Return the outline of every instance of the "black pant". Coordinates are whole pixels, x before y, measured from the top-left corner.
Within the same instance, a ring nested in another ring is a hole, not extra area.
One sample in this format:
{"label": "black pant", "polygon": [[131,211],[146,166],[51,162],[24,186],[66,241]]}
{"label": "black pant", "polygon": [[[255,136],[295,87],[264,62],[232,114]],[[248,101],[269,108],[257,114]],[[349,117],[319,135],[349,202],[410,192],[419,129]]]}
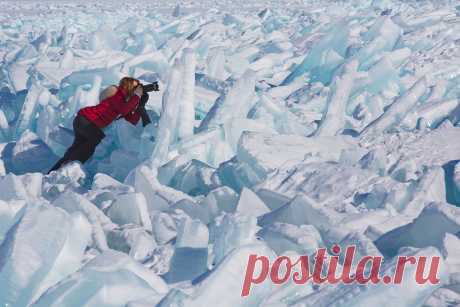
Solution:
{"label": "black pant", "polygon": [[105,136],[102,130],[95,125],[83,116],[78,114],[73,121],[73,128],[75,136],[73,143],[68,149],[62,158],[52,167],[48,173],[58,169],[64,164],[71,161],[79,161],[82,163],[86,162],[94,153],[96,147],[101,141]]}

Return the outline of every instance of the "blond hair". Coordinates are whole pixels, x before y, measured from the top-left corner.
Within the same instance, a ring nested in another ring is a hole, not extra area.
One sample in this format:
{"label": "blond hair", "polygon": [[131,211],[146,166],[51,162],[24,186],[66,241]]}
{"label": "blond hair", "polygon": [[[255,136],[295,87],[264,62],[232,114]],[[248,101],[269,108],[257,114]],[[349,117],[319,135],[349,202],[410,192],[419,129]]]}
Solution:
{"label": "blond hair", "polygon": [[[125,89],[128,94],[128,96],[132,96],[136,87],[139,83],[140,85],[140,81],[134,78],[128,77],[124,77],[120,80],[119,85],[119,87]],[[137,82],[137,85],[136,84]]]}

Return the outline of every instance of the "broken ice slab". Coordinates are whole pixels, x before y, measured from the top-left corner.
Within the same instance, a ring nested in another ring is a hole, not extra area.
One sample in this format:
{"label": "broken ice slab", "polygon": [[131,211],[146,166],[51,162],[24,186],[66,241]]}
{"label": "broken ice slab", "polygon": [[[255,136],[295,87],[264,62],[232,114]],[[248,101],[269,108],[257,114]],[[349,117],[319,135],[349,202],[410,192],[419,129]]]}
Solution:
{"label": "broken ice slab", "polygon": [[165,244],[177,236],[177,227],[175,222],[171,215],[166,213],[155,211],[157,212],[151,212],[152,229],[152,233],[154,236],[157,243],[161,245]]}
{"label": "broken ice slab", "polygon": [[[249,296],[245,297],[241,297],[241,291],[246,270],[247,262],[249,255],[256,254],[265,256],[272,262],[275,257],[273,251],[264,244],[260,242],[240,247],[228,253],[221,263],[212,270],[206,277],[197,283],[193,293],[189,296],[181,299],[184,306],[198,307],[201,306],[220,306],[227,307],[239,306],[246,307],[259,305],[262,301],[272,291],[272,284],[270,280],[263,282],[252,288]],[[254,276],[259,276],[261,268],[256,266]]]}
{"label": "broken ice slab", "polygon": [[444,169],[438,166],[436,166],[425,169],[425,173],[418,179],[418,183],[416,186],[412,185],[411,197],[410,201],[406,203],[402,202],[399,206],[395,206],[396,209],[405,216],[414,218],[419,215],[425,206],[432,202],[445,202],[447,193],[445,180],[446,176]]}
{"label": "broken ice slab", "polygon": [[[407,219],[415,218],[427,203],[431,201],[441,201],[445,199],[442,169],[438,167],[425,170],[416,181],[411,181],[407,183],[401,183],[387,176],[383,177],[355,166],[347,165],[343,163],[320,163],[321,167],[317,163],[297,164],[293,170],[273,174],[264,183],[257,185],[259,189],[271,190],[284,196],[284,200],[294,197],[304,195],[328,212],[340,219],[342,226],[354,231],[363,230],[370,225],[383,231],[389,231],[388,227],[401,226],[398,212],[403,213],[406,217],[403,222]],[[279,205],[283,205],[282,197]]]}
{"label": "broken ice slab", "polygon": [[243,215],[247,215],[257,217],[270,212],[270,210],[265,204],[254,192],[247,188],[243,188],[240,194],[237,206],[237,212]]}
{"label": "broken ice slab", "polygon": [[[393,283],[363,284],[353,283],[352,285],[342,284],[338,285],[327,285],[310,295],[298,300],[293,306],[313,306],[326,307],[331,306],[346,307],[384,306],[391,300],[391,305],[396,307],[417,306],[421,306],[434,290],[438,288],[446,281],[448,272],[441,254],[435,247],[429,247],[422,249],[409,249],[404,251],[401,256],[413,257],[420,259],[419,257],[425,257],[428,259],[433,259],[433,257],[440,257],[439,270],[437,276],[441,282],[433,284],[430,282],[420,284],[416,282],[416,265],[407,266],[400,284]],[[394,277],[397,265],[398,257],[394,257],[387,265],[382,266],[382,272],[380,276],[387,276]]]}
{"label": "broken ice slab", "polygon": [[[262,117],[263,118],[256,118],[252,119],[244,118],[237,118],[228,122],[223,125],[223,134],[225,137],[225,142],[230,146],[232,156],[237,150],[239,141],[243,133],[254,132],[270,134],[277,134],[277,130],[274,130],[277,128],[282,131],[286,131],[288,129],[288,125],[276,126],[280,123],[273,120],[268,120]],[[300,129],[298,133],[293,134],[301,134],[306,132],[305,129]],[[218,155],[214,160],[223,160]],[[288,114],[283,120],[290,117]],[[273,121],[273,129],[271,126],[271,121]],[[291,125],[295,127],[295,122]]]}
{"label": "broken ice slab", "polygon": [[89,262],[81,269],[50,289],[32,306],[37,307],[55,307],[88,306],[98,306],[111,307],[124,306],[130,302],[142,299],[147,297],[156,298],[158,302],[168,291],[168,287],[163,280],[151,271],[145,268],[130,257],[122,253],[114,251],[106,251]]}
{"label": "broken ice slab", "polygon": [[93,243],[95,247],[101,251],[108,249],[106,238],[104,230],[110,230],[116,227],[109,218],[99,209],[93,204],[81,195],[71,191],[67,191],[60,195],[52,204],[63,209],[70,213],[76,212],[80,212],[86,216],[91,225]]}
{"label": "broken ice slab", "polygon": [[345,260],[345,255],[344,251],[350,246],[355,246],[356,250],[355,251],[355,257],[353,260],[352,266],[355,268],[361,258],[362,259],[367,256],[374,257],[382,257],[382,255],[376,247],[371,239],[364,234],[359,232],[351,232],[344,237],[338,244],[341,247],[342,253],[340,256],[340,262],[342,265]]}
{"label": "broken ice slab", "polygon": [[[83,85],[92,84],[95,75],[101,76],[102,80],[102,84],[118,84],[121,77],[120,72],[112,68],[106,69],[108,68],[96,68],[92,69],[88,69],[76,71],[73,72],[69,75],[62,79],[60,86],[63,87],[68,84],[74,88],[76,88]],[[101,59],[97,59],[98,63],[100,64]]]}
{"label": "broken ice slab", "polygon": [[118,144],[120,148],[131,153],[135,150],[140,147],[140,140],[141,142],[140,136],[142,133],[143,129],[140,124],[135,126],[128,122],[124,120],[114,122],[118,140],[117,144]]}
{"label": "broken ice slab", "polygon": [[61,280],[80,267],[84,252],[90,241],[91,230],[90,225],[84,216],[78,213],[70,215],[61,209],[45,204],[37,204],[26,207],[22,217],[7,234],[3,243],[0,247],[2,262],[0,266],[0,282],[2,286],[0,290],[0,301],[1,305],[22,306],[27,306],[49,287]]}
{"label": "broken ice slab", "polygon": [[[42,96],[49,96],[44,98],[49,99],[48,104],[41,107],[38,114],[35,124],[36,128],[35,129],[36,133],[50,148],[53,152],[59,156],[65,152],[68,147],[63,148],[61,144],[55,142],[51,137],[53,130],[59,127],[61,119],[59,115],[59,109],[57,109],[49,103],[50,101],[54,101],[59,102],[54,96],[50,96],[49,92],[44,91]],[[68,143],[65,142],[64,144],[70,147],[70,143],[71,143],[74,137],[73,132],[71,131],[71,135],[67,136]]]}
{"label": "broken ice slab", "polygon": [[210,223],[211,219],[209,208],[202,203],[196,203],[189,200],[183,200],[179,201],[171,206],[167,212],[170,213],[176,212],[176,210],[181,210],[191,218],[196,220],[200,220],[204,224],[206,225]]}
{"label": "broken ice slab", "polygon": [[333,79],[333,86],[335,87],[329,98],[326,112],[318,129],[314,134],[318,136],[332,136],[340,134],[345,127],[346,118],[345,117],[345,112],[347,103],[352,91],[353,84],[358,76],[358,66],[359,64],[357,60],[354,60],[344,65],[342,73]]}
{"label": "broken ice slab", "polygon": [[[460,230],[460,208],[446,203],[432,203],[425,207],[418,217],[413,220],[413,222],[395,229],[383,235],[376,240],[375,244],[382,254],[392,256],[396,255],[398,251],[401,247],[408,246],[422,248],[429,246],[434,246],[441,249],[444,236],[447,233],[457,234]],[[430,228],[430,232],[426,231],[427,224]]]}
{"label": "broken ice slab", "polygon": [[347,23],[350,21],[340,20],[332,24],[330,31],[317,42],[300,64],[296,66],[289,76],[283,81],[282,85],[290,84],[293,80],[307,72],[313,71],[312,75],[315,81],[320,81],[324,84],[328,84],[332,77],[333,71],[343,62],[346,50],[349,45],[347,42],[349,35],[350,28]]}
{"label": "broken ice slab", "polygon": [[234,155],[234,151],[229,143],[230,140],[225,140],[224,137],[225,133],[223,127],[216,127],[194,135],[173,145],[170,152],[171,158],[175,157],[176,154],[187,156],[191,159],[195,159],[203,162],[215,168],[219,167],[219,164],[229,159]]}
{"label": "broken ice slab", "polygon": [[308,138],[294,135],[273,135],[262,133],[244,132],[240,140],[238,146],[237,158],[239,162],[244,162],[246,166],[250,168],[261,180],[265,179],[269,173],[276,170],[280,172],[283,170],[288,169],[303,161],[339,161],[342,151],[353,147],[354,141],[350,138],[345,136]]}
{"label": "broken ice slab", "polygon": [[135,260],[141,262],[145,261],[149,257],[153,254],[154,248],[156,247],[156,243],[153,237],[143,228],[133,224],[127,224],[119,228],[114,229],[107,232],[107,240],[108,246],[112,249],[120,251],[129,254]]}
{"label": "broken ice slab", "polygon": [[[449,124],[449,122],[445,122],[435,129],[424,133],[416,134],[408,132],[401,132],[390,136],[386,135],[379,135],[374,137],[372,141],[372,145],[365,145],[367,147],[382,150],[382,155],[386,156],[391,161],[388,165],[394,171],[407,168],[407,162],[417,167],[412,171],[416,171],[424,173],[423,168],[426,167],[442,166],[451,161],[460,160],[460,143],[450,141],[456,139],[460,134],[460,129]],[[391,141],[382,141],[385,137],[390,137]],[[363,140],[360,145],[364,145],[366,141]],[[388,170],[386,171],[392,173]]]}
{"label": "broken ice slab", "polygon": [[155,146],[150,159],[153,167],[157,167],[168,161],[167,160],[170,147],[177,139],[177,132],[179,113],[181,106],[182,86],[181,88],[182,64],[177,59],[169,75],[168,85],[163,97],[162,106],[162,113],[160,118]]}
{"label": "broken ice slab", "polygon": [[42,191],[43,196],[50,201],[54,200],[66,191],[73,191],[82,193],[85,189],[83,187],[87,178],[87,174],[80,162],[72,162],[66,164],[57,170],[52,172],[44,177]]}
{"label": "broken ice slab", "polygon": [[226,186],[222,186],[212,190],[208,194],[200,203],[199,205],[205,208],[209,215],[213,219],[223,212],[232,213],[236,210],[238,202],[238,197],[237,193],[230,188]]}
{"label": "broken ice slab", "polygon": [[9,143],[2,151],[2,158],[7,172],[11,172],[15,174],[24,174],[30,172],[39,172],[46,173],[58,159],[58,158],[44,142],[34,133],[29,130],[25,130],[16,142]]}
{"label": "broken ice slab", "polygon": [[284,99],[290,96],[298,91],[305,86],[308,80],[305,77],[301,76],[297,78],[293,81],[293,82],[287,85],[278,86],[270,88],[267,91],[268,96],[269,96],[275,99]]}
{"label": "broken ice slab", "polygon": [[212,264],[215,265],[221,262],[230,251],[236,248],[258,242],[257,233],[261,228],[257,225],[257,219],[254,217],[246,216],[239,214],[224,214],[215,219],[214,221],[210,226],[209,230],[210,234],[210,242],[212,245]]}
{"label": "broken ice slab", "polygon": [[183,218],[179,224],[175,248],[168,273],[164,275],[165,279],[168,283],[174,283],[187,280],[192,280],[202,274],[207,270],[208,254],[208,247],[209,235],[208,228],[198,220],[192,220],[189,218]]}
{"label": "broken ice slab", "polygon": [[228,122],[234,119],[241,118],[246,118],[249,111],[256,102],[255,91],[256,76],[254,72],[248,69],[226,94],[224,99],[218,99],[201,123],[198,131],[202,131],[212,127],[215,127]]}
{"label": "broken ice slab", "polygon": [[105,174],[98,173],[93,177],[93,181],[91,189],[88,193],[87,198],[96,205],[99,209],[103,210],[107,209],[120,194],[132,193],[134,192],[134,188],[130,186],[123,184],[115,179]]}
{"label": "broken ice slab", "polygon": [[170,284],[194,279],[206,272],[207,268],[208,254],[208,248],[176,247],[170,263],[170,270],[165,274],[163,276],[166,282]]}
{"label": "broken ice slab", "polygon": [[[212,180],[211,177],[215,169],[200,161],[193,159],[186,163],[182,164],[182,162],[175,159],[162,166],[159,170],[159,175],[165,179],[160,181],[164,184],[193,196],[200,195],[207,195],[209,192],[215,185]],[[181,165],[174,165],[178,163]]]}
{"label": "broken ice slab", "polygon": [[40,85],[38,83],[34,82],[28,90],[27,95],[23,104],[20,113],[19,111],[19,116],[16,122],[15,129],[15,136],[18,137],[26,130],[31,128],[31,127],[35,118],[38,105],[38,101],[41,94],[45,89]]}
{"label": "broken ice slab", "polygon": [[119,224],[117,225],[133,224],[141,226],[148,231],[152,231],[152,225],[150,219],[146,200],[143,194],[139,193],[132,193],[126,194],[118,195],[114,202],[107,211],[107,215],[113,222]]}
{"label": "broken ice slab", "polygon": [[259,225],[263,226],[263,227],[277,223],[285,223],[299,226],[302,225],[312,225],[320,229],[326,229],[332,225],[338,225],[343,218],[339,213],[332,209],[323,206],[314,202],[313,200],[309,199],[305,196],[299,195],[282,207],[276,210],[259,217]]}
{"label": "broken ice slab", "polygon": [[1,245],[10,228],[20,220],[25,211],[23,209],[26,205],[26,200],[11,200],[7,202],[0,200],[0,245]]}
{"label": "broken ice slab", "polygon": [[365,139],[369,138],[378,133],[386,132],[400,124],[409,111],[412,109],[426,91],[427,87],[427,81],[425,77],[422,77],[409,89],[393,103],[390,106],[382,115],[365,127],[361,133],[361,137]]}
{"label": "broken ice slab", "polygon": [[121,194],[132,192],[134,192],[134,190],[132,186],[126,185],[107,175],[102,173],[99,173],[94,175],[91,189],[96,191],[97,190],[105,190],[110,191],[114,193]]}
{"label": "broken ice slab", "polygon": [[30,68],[30,65],[22,65],[18,63],[13,63],[8,69],[8,76],[11,81],[13,90],[16,92],[22,91],[27,89],[27,81],[28,83],[30,77],[28,73],[28,69]]}
{"label": "broken ice slab", "polygon": [[257,196],[271,209],[269,210],[276,210],[278,209],[289,202],[290,198],[280,193],[267,189],[261,188],[257,188],[256,191]]}
{"label": "broken ice slab", "polygon": [[392,20],[390,16],[381,16],[376,19],[374,23],[370,28],[364,35],[364,40],[367,44],[362,48],[359,51],[356,56],[362,66],[370,57],[383,51],[392,51],[399,39],[402,34],[402,29],[396,24]]}
{"label": "broken ice slab", "polygon": [[7,117],[6,117],[5,113],[1,108],[0,111],[0,143],[9,141],[10,135],[10,129]]}
{"label": "broken ice slab", "polygon": [[182,192],[161,184],[157,178],[157,171],[148,167],[145,165],[140,165],[134,170],[128,176],[125,180],[126,183],[134,187],[136,191],[143,194],[146,199],[149,212],[156,210],[166,210],[171,205],[183,199],[187,199],[194,202],[193,198]]}
{"label": "broken ice slab", "polygon": [[178,226],[178,232],[176,240],[176,247],[206,248],[207,250],[209,241],[209,232],[207,226],[202,223],[198,220],[193,220],[187,217],[183,217]]}
{"label": "broken ice slab", "polygon": [[226,71],[225,70],[224,66],[226,61],[226,59],[223,48],[215,48],[211,54],[209,54],[207,61],[206,71],[207,75],[218,80],[223,80],[227,79],[228,76]]}
{"label": "broken ice slab", "polygon": [[67,50],[64,55],[60,62],[55,62],[44,60],[39,61],[34,68],[36,73],[41,77],[47,81],[49,85],[54,87],[59,88],[61,81],[72,73],[75,69],[75,63],[73,59],[73,55],[70,50]]}
{"label": "broken ice slab", "polygon": [[204,118],[206,114],[210,109],[216,100],[217,98],[218,100],[219,95],[216,91],[208,89],[204,87],[197,85],[195,89],[195,99],[196,103],[195,107],[195,111],[197,115],[200,119]]}
{"label": "broken ice slab", "polygon": [[456,234],[446,233],[443,239],[443,243],[441,251],[447,263],[449,272],[451,276],[451,283],[459,283],[453,279],[457,279],[453,276],[460,276],[460,238],[458,238]]}
{"label": "broken ice slab", "polygon": [[249,69],[259,73],[260,72],[264,70],[272,71],[275,66],[282,65],[285,61],[293,56],[293,54],[290,50],[286,52],[276,53],[269,53],[259,58],[255,61],[249,64]]}
{"label": "broken ice slab", "polygon": [[424,127],[420,127],[423,128],[428,127],[432,129],[436,128],[442,121],[450,117],[451,113],[458,107],[459,103],[457,99],[451,99],[453,100],[437,101],[431,103],[422,105],[409,114],[404,120],[402,124],[408,127],[413,129],[416,127],[419,120],[423,121]]}
{"label": "broken ice slab", "polygon": [[118,51],[122,49],[122,43],[119,37],[112,28],[105,24],[102,24],[89,38],[89,46],[90,50],[96,51],[103,50],[116,50]]}
{"label": "broken ice slab", "polygon": [[195,73],[197,61],[194,50],[191,48],[185,48],[181,58],[182,66],[181,71],[181,95],[180,100],[181,106],[180,106],[177,130],[177,136],[179,140],[192,136],[194,133],[195,111]]}
{"label": "broken ice slab", "polygon": [[[280,134],[291,134],[295,135],[308,136],[312,135],[316,128],[314,124],[314,119],[310,118],[304,113],[298,115],[294,114],[295,108],[287,108],[281,103],[270,98],[266,95],[260,95],[260,105],[255,108],[255,113],[253,118],[264,122],[265,126],[272,126]],[[321,115],[317,118],[321,120]],[[269,125],[271,121],[273,124]]]}
{"label": "broken ice slab", "polygon": [[317,229],[311,225],[302,225],[298,226],[290,224],[282,223],[277,222],[261,229],[258,234],[259,234],[271,249],[278,255],[282,255],[287,252],[290,251],[296,252],[301,255],[309,255],[314,253],[320,247],[325,246]]}
{"label": "broken ice slab", "polygon": [[229,187],[237,192],[241,192],[243,187],[253,187],[255,183],[260,183],[263,179],[258,176],[246,163],[238,161],[236,156],[231,159],[222,163],[218,168],[216,173],[220,182],[224,185]]}
{"label": "broken ice slab", "polygon": [[423,303],[423,307],[438,307],[442,306],[447,307],[452,306],[456,306],[460,305],[460,294],[452,290],[445,288],[440,288],[433,292],[431,296]]}
{"label": "broken ice slab", "polygon": [[224,81],[214,78],[213,77],[206,74],[197,72],[196,74],[195,72],[195,81],[197,85],[197,89],[202,88],[208,91],[210,91],[215,95],[214,98],[213,103],[219,96],[220,95],[225,95],[232,84],[232,82],[230,81]]}
{"label": "broken ice slab", "polygon": [[73,141],[74,135],[73,130],[64,127],[60,125],[52,128],[51,129],[49,133],[49,136],[52,141],[62,146],[61,150],[63,154],[67,148],[70,147]]}
{"label": "broken ice slab", "polygon": [[0,177],[0,200],[8,201],[15,200],[35,200],[40,197],[42,192],[41,189],[43,177],[41,173],[30,173],[25,175],[17,176],[12,173],[10,173],[5,176]]}

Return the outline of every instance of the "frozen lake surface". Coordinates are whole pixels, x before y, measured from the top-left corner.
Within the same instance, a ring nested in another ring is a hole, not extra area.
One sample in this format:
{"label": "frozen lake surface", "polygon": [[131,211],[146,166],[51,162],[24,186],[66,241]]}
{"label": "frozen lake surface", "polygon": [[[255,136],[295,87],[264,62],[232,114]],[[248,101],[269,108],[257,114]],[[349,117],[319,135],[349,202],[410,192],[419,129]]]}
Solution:
{"label": "frozen lake surface", "polygon": [[[460,1],[401,1],[393,0],[305,1],[142,1],[131,3],[104,1],[0,1],[0,306],[106,307],[113,306],[325,306],[460,306],[460,75]],[[240,297],[249,255],[258,254],[272,259],[285,254],[294,259],[323,247],[331,253],[333,245],[356,245],[358,256],[384,256],[384,272],[394,272],[398,255],[440,257],[439,284],[415,284],[413,267],[401,285],[296,285],[292,280],[280,286],[267,281],[252,287],[249,297]],[[145,83],[159,81],[160,91],[151,93],[147,106],[153,124],[144,127],[119,120],[103,131],[107,134],[88,163],[71,163],[48,175],[44,175],[73,141],[72,121],[79,108],[98,104],[101,91],[126,76],[136,77]]]}

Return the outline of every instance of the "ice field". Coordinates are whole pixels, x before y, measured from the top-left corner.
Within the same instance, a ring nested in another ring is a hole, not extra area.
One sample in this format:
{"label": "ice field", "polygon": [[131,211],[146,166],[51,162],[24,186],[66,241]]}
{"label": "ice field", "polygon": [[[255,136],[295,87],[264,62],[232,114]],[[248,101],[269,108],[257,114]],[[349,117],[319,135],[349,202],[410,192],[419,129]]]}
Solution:
{"label": "ice field", "polygon": [[[261,1],[195,1],[180,2],[156,1],[116,2],[0,1],[0,307],[229,306],[303,306],[392,306],[460,306],[460,11],[460,1],[439,0]],[[396,255],[441,256],[440,283],[419,285],[409,277],[400,285],[296,285],[292,281],[278,286],[268,281],[252,287],[249,297],[240,297],[249,254],[298,257],[311,254],[319,247],[331,248],[336,243],[343,247],[355,244],[359,255],[384,256],[385,271],[394,271]],[[159,81],[161,91],[151,93],[147,108],[153,123],[145,127],[120,120],[111,125],[92,159],[83,165],[75,161],[48,175],[44,175],[73,141],[72,120],[80,108],[97,104],[102,90],[124,76],[133,76],[145,83]]]}

